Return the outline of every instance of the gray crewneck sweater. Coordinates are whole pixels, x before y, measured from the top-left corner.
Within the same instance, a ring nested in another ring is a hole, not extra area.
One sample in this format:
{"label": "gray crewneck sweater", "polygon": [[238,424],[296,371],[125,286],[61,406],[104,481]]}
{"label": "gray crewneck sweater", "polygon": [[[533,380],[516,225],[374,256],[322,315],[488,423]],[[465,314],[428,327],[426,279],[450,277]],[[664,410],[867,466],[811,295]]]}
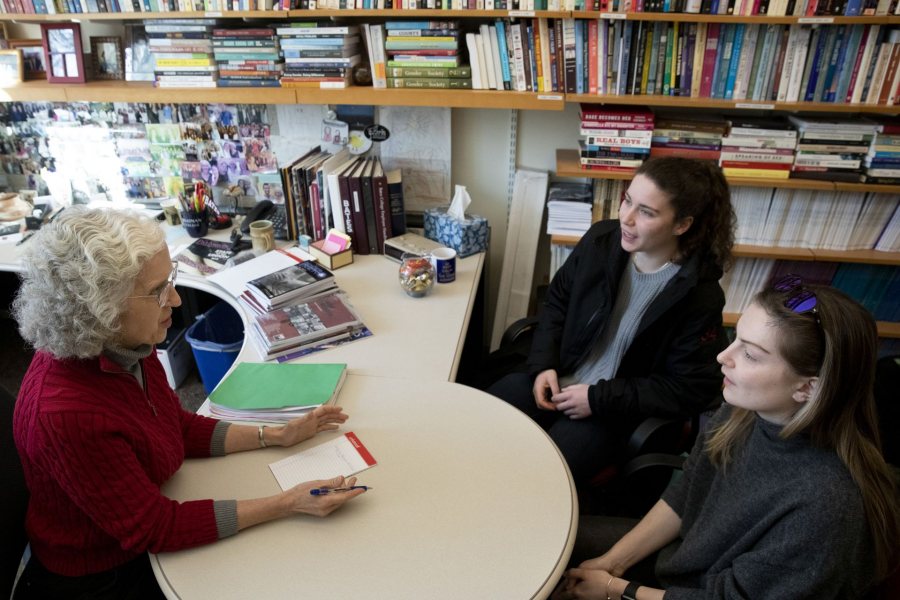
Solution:
{"label": "gray crewneck sweater", "polygon": [[581,383],[592,385],[601,380],[610,380],[615,376],[624,355],[634,338],[641,320],[649,306],[670,280],[680,269],[679,265],[669,262],[655,272],[645,273],[639,272],[633,261],[629,261],[628,265],[623,272],[617,297],[608,322],[588,355],[573,374],[563,375],[560,379],[560,387]]}
{"label": "gray crewneck sweater", "polygon": [[[665,600],[712,598],[740,598],[776,600],[847,598],[862,597],[873,580],[872,543],[865,518],[861,495],[849,472],[834,451],[812,447],[804,435],[785,440],[778,437],[782,427],[757,417],[749,438],[724,470],[713,466],[702,449],[703,435],[698,440],[685,466],[684,476],[667,488],[662,498],[682,519],[679,542],[662,551],[656,567],[658,577],[666,586]],[[732,408],[726,405],[714,416],[713,426],[723,421]]]}

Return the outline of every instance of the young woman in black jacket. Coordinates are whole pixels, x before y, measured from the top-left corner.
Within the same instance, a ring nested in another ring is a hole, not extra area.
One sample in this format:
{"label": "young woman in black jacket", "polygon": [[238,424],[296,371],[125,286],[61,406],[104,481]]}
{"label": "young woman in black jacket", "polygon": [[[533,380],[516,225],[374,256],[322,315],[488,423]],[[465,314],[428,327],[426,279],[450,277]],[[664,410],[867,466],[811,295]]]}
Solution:
{"label": "young woman in black jacket", "polygon": [[721,169],[708,162],[673,157],[648,160],[637,172],[622,200],[618,221],[602,221],[592,226],[554,277],[544,303],[528,361],[529,373],[514,373],[495,383],[487,390],[533,417],[557,443],[579,485],[611,462],[638,423],[648,416],[671,417],[694,415],[720,402],[721,379],[715,357],[726,345],[722,322],[724,295],[718,281],[731,261],[734,221],[728,186]]}

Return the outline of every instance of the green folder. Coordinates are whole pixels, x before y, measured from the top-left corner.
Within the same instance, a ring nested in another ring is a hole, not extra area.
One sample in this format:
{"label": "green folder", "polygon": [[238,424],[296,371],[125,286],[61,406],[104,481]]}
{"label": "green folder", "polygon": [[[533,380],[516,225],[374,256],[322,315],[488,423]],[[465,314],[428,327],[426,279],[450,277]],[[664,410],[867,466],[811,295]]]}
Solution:
{"label": "green folder", "polygon": [[292,407],[313,407],[332,402],[336,397],[346,375],[346,364],[299,364],[253,363],[242,362],[222,381],[210,395],[210,402],[229,409],[253,411],[268,410],[279,410]]}

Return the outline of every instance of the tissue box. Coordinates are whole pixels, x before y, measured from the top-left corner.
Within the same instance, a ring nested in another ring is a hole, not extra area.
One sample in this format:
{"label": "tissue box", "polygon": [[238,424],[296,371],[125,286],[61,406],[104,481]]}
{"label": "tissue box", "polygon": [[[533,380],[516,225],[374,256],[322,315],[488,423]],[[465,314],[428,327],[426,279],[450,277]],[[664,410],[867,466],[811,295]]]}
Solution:
{"label": "tissue box", "polygon": [[427,209],[424,214],[424,231],[425,237],[436,241],[447,247],[455,249],[459,257],[463,258],[488,249],[490,233],[488,222],[485,218],[479,216],[466,214],[466,220],[458,221],[448,215],[446,209]]}

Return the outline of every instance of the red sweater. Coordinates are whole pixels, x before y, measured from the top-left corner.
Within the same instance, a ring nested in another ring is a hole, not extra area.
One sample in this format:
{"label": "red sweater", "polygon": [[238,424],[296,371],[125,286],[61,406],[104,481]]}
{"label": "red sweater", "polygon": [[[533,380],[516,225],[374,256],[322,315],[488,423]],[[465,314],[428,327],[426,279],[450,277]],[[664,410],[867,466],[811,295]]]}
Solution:
{"label": "red sweater", "polygon": [[25,523],[33,552],[47,569],[66,576],[78,576],[114,568],[146,551],[157,552],[178,550],[211,542],[218,538],[212,499],[178,503],[163,496],[159,488],[179,469],[185,457],[209,457],[211,437],[217,421],[184,411],[169,386],[155,352],[141,361],[146,393],[133,376],[108,358],[59,360],[46,353],[36,353],[22,383],[14,414],[14,437],[31,495]]}

